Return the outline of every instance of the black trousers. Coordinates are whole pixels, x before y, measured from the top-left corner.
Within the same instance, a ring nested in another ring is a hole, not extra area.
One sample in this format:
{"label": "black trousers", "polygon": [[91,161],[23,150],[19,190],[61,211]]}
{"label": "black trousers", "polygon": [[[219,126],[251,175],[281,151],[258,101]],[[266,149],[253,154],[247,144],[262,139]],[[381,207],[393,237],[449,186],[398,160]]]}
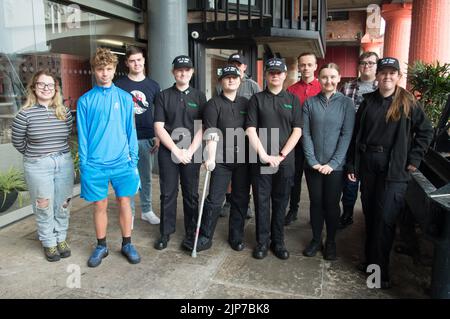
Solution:
{"label": "black trousers", "polygon": [[264,245],[268,245],[270,239],[274,245],[284,244],[284,225],[286,206],[287,208],[289,194],[292,186],[292,176],[287,176],[284,167],[280,166],[275,174],[261,174],[260,165],[252,165],[252,185],[255,209],[256,235],[257,244]]}
{"label": "black trousers", "polygon": [[235,244],[243,242],[244,238],[244,232],[245,220],[249,201],[250,179],[249,164],[224,164],[218,163],[211,175],[210,181],[209,192],[205,202],[202,219],[202,223],[200,233],[204,236],[212,240],[220,214],[228,185],[231,182],[232,187],[228,239],[231,244]]}
{"label": "black trousers", "polygon": [[340,213],[340,208],[339,203],[342,187],[343,171],[332,171],[331,174],[327,175],[322,174],[317,171],[307,167],[305,170],[305,175],[308,187],[310,202],[310,217],[314,241],[320,242],[324,223],[326,223],[327,237],[327,242],[334,242],[336,233],[337,232]]}
{"label": "black trousers", "polygon": [[305,158],[303,148],[301,141],[299,141],[295,148],[295,174],[292,188],[290,194],[290,206],[289,211],[293,213],[297,214],[299,208],[299,204],[301,196],[301,189]]}
{"label": "black trousers", "polygon": [[195,164],[191,163],[186,165],[174,163],[171,157],[171,152],[165,147],[162,144],[159,149],[158,156],[160,179],[160,189],[161,193],[160,198],[161,203],[160,230],[161,235],[169,235],[175,232],[177,205],[178,187],[179,181],[181,184],[183,203],[184,221],[185,231],[187,236],[193,235],[195,231],[198,212],[198,201],[199,197],[198,192],[200,164]]}
{"label": "black trousers", "polygon": [[389,153],[385,152],[366,152],[362,154],[360,174],[361,180],[361,197],[366,226],[365,256],[367,264],[378,264],[381,269],[381,280],[389,280],[389,266],[390,254],[395,236],[396,221],[399,215],[403,211],[405,204],[405,195],[408,182],[396,182],[386,181],[387,172],[389,164]]}

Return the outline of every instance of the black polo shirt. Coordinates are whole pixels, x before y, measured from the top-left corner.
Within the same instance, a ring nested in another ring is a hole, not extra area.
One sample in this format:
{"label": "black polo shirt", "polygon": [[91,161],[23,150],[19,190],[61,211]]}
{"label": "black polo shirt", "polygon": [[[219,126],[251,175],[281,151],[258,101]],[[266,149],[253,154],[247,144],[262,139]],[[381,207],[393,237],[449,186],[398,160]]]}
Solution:
{"label": "black polo shirt", "polygon": [[386,97],[384,97],[377,91],[375,102],[379,105],[368,106],[365,120],[365,124],[362,128],[362,138],[363,144],[379,146],[380,145],[388,149],[392,148],[400,121],[395,121],[390,120],[386,123],[386,116],[393,100],[393,95]]}
{"label": "black polo shirt", "polygon": [[[206,102],[206,98],[204,93],[194,88],[190,87],[183,92],[177,89],[175,83],[173,86],[160,92],[155,101],[155,109],[154,122],[165,122],[164,127],[169,134],[172,134],[173,130],[177,128],[185,128],[189,130],[192,140],[194,137],[194,121],[199,120],[201,121],[203,108]],[[177,142],[179,140],[173,139]]]}
{"label": "black polo shirt", "polygon": [[[300,103],[296,96],[283,90],[279,94],[275,95],[266,88],[265,90],[252,96],[249,102],[248,113],[246,123],[246,128],[251,127],[256,127],[260,139],[267,154],[275,156],[279,153],[286,143],[295,127],[299,128],[303,127],[302,114]],[[295,152],[291,151],[287,156],[286,159],[281,162],[281,166],[286,166],[286,171],[290,174],[294,173],[295,161]],[[279,135],[277,148],[272,149],[271,144],[271,135],[275,133],[275,129],[278,129]],[[261,129],[267,129],[267,142],[263,141],[260,132]]]}
{"label": "black polo shirt", "polygon": [[[218,145],[223,145],[223,152],[217,150],[216,162],[232,163],[236,163],[238,157],[237,153],[247,154],[248,143],[245,134],[245,123],[247,115],[248,104],[248,100],[244,97],[237,96],[234,101],[231,100],[224,96],[223,92],[218,96],[214,97],[208,101],[204,109],[203,118],[205,131],[206,130],[218,129],[221,133],[221,140]],[[237,129],[242,128],[241,134],[238,133],[234,134],[234,138],[230,136],[231,141],[227,141],[227,128]],[[234,158],[232,162],[229,159]]]}

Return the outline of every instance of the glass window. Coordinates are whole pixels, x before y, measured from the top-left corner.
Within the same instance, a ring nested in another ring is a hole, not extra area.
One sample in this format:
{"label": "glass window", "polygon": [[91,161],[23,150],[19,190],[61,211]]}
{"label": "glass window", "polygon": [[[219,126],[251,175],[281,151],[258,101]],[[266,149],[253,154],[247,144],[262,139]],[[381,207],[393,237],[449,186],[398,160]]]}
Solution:
{"label": "glass window", "polygon": [[[127,43],[133,43],[135,36],[135,27],[133,23],[107,17],[81,10],[78,5],[65,5],[45,0],[5,0],[0,2],[0,144],[10,143],[11,133],[10,126],[15,114],[24,102],[26,95],[26,86],[33,73],[41,69],[48,69],[61,78],[63,98],[65,105],[75,111],[78,98],[92,87],[92,81],[89,61],[98,46],[109,47],[122,57]],[[124,67],[122,62],[118,72]]]}

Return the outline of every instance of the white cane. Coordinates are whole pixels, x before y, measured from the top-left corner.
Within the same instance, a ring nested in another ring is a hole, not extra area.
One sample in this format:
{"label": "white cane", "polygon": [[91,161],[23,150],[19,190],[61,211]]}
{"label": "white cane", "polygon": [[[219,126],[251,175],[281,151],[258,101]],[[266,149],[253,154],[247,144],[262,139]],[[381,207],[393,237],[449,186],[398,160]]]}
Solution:
{"label": "white cane", "polygon": [[199,209],[198,219],[196,228],[194,245],[193,248],[191,256],[195,258],[197,255],[197,250],[196,252],[198,240],[201,223],[203,212],[204,203],[206,195],[207,189],[211,171],[207,170],[206,173],[204,185],[203,190],[202,197]]}
{"label": "white cane", "polygon": [[[201,225],[202,218],[205,199],[208,185],[210,177],[211,171],[214,167],[211,170],[208,166],[205,178],[202,196],[199,211],[196,229],[195,234],[195,239],[193,248],[191,256],[195,258],[197,255],[197,248],[199,233]],[[217,144],[219,137],[217,133],[210,133],[208,140],[212,141],[208,145],[208,159],[212,158],[215,159],[215,155]]]}

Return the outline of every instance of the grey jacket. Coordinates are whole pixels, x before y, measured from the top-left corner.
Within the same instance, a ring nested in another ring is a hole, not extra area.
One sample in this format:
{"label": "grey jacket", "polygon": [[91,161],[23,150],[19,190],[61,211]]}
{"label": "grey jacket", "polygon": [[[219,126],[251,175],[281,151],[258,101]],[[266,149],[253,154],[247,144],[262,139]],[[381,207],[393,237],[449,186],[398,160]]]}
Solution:
{"label": "grey jacket", "polygon": [[307,164],[311,167],[317,164],[323,165],[327,164],[334,170],[343,170],[347,150],[351,140],[355,119],[355,108],[352,99],[343,95],[342,93],[338,92],[331,96],[329,100],[321,93],[316,96],[308,98],[303,106],[303,116],[304,120],[303,135],[303,147]]}

